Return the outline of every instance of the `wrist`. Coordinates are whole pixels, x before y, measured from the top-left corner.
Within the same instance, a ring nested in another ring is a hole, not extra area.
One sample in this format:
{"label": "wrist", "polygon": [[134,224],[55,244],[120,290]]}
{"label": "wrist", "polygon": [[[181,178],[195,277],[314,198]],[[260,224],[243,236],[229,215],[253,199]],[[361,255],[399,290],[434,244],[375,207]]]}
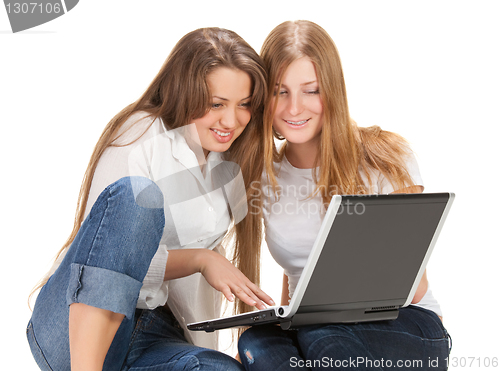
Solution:
{"label": "wrist", "polygon": [[169,256],[168,258],[164,276],[164,280],[167,281],[188,276],[198,272],[203,274],[203,271],[206,265],[206,261],[210,258],[207,254],[212,250],[202,249],[177,249],[169,251]]}
{"label": "wrist", "polygon": [[205,271],[206,267],[211,255],[213,254],[213,251],[208,249],[197,249],[197,250],[193,257],[193,261],[195,266],[195,271],[202,274],[203,275]]}

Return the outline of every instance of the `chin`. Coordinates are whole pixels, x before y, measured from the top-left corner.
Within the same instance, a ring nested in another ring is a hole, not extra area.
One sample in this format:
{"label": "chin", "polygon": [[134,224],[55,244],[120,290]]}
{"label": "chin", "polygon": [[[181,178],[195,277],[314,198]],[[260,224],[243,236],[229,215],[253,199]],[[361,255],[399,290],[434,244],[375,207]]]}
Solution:
{"label": "chin", "polygon": [[306,138],[303,136],[297,135],[294,133],[295,135],[290,135],[282,134],[283,136],[287,141],[288,142],[294,144],[303,144],[308,142],[312,139],[308,138]]}
{"label": "chin", "polygon": [[232,143],[224,143],[226,144],[221,144],[212,146],[212,148],[208,150],[210,151],[213,152],[218,152],[220,153],[225,152],[230,148]]}

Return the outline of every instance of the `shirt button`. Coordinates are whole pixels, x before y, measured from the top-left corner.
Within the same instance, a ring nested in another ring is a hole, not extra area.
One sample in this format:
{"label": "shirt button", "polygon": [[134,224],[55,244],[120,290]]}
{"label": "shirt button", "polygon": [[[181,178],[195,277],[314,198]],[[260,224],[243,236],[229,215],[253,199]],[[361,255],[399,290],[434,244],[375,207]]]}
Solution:
{"label": "shirt button", "polygon": [[213,207],[209,207],[208,210],[208,211],[213,212],[214,211]]}
{"label": "shirt button", "polygon": [[197,241],[200,242],[204,240],[202,238],[198,238]]}

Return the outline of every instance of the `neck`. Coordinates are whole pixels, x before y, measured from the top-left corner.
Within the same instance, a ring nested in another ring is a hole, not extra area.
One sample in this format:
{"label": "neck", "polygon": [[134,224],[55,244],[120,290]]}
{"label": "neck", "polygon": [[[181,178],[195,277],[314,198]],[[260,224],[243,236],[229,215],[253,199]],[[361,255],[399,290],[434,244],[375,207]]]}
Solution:
{"label": "neck", "polygon": [[293,166],[297,168],[304,169],[311,169],[315,167],[315,162],[319,149],[319,143],[310,143],[312,142],[296,144],[288,142],[286,147],[285,154],[289,163]]}
{"label": "neck", "polygon": [[205,168],[206,163],[207,165],[207,159],[208,155],[210,152],[203,148],[203,153],[200,151],[197,152],[196,155],[198,162],[198,163],[203,174],[204,174]]}

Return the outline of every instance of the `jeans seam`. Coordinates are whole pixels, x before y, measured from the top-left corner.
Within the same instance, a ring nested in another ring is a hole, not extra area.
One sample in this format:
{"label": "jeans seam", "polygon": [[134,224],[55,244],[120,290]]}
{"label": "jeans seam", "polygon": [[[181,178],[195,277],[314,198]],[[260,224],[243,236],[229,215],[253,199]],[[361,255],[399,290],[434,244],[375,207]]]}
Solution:
{"label": "jeans seam", "polygon": [[142,312],[139,316],[136,325],[135,325],[133,334],[131,335],[131,339],[129,343],[129,347],[131,347],[137,336],[140,332],[146,330],[151,327],[152,322],[150,317],[147,322],[144,320],[144,316],[147,312],[145,311],[149,311],[146,309],[142,311]]}
{"label": "jeans seam", "polygon": [[36,339],[34,332],[33,326],[31,320],[27,328],[27,336],[31,338],[38,351],[40,352],[41,357],[48,368],[48,369],[52,371],[53,370],[46,359],[45,355],[44,355],[43,351],[39,345],[37,340]]}
{"label": "jeans seam", "polygon": [[78,298],[77,300],[78,294],[82,286],[81,279],[82,274],[84,269],[84,265],[80,265],[79,270],[78,281],[78,285],[75,290],[73,294],[73,301],[76,303],[78,303]]}
{"label": "jeans seam", "polygon": [[[182,357],[178,359],[177,360],[165,362],[160,364],[156,364],[153,366],[148,366],[132,367],[128,369],[131,370],[138,370],[136,371],[145,370],[150,370],[154,369],[163,370],[164,366],[166,366],[176,364],[180,362],[181,361],[186,361],[185,357]],[[187,359],[192,360],[194,360],[196,364],[195,367],[197,368],[192,368],[192,370],[200,370],[200,363],[199,358],[193,355],[186,355]]]}
{"label": "jeans seam", "polygon": [[[131,367],[128,364],[128,358],[133,345],[139,333],[150,328],[152,324],[152,320],[148,312],[146,312],[150,310],[144,309],[146,310],[142,310],[141,314],[139,315],[132,334],[128,345],[128,349],[123,363],[122,368],[125,367],[125,370],[127,370]],[[147,321],[143,320],[146,314],[148,314]]]}
{"label": "jeans seam", "polygon": [[108,185],[101,193],[95,202],[90,211],[88,216],[89,220],[89,221],[95,218],[96,214],[95,216],[94,207],[95,205],[99,199],[99,198],[103,196],[104,192],[108,193],[107,194],[106,201],[106,209],[107,207],[107,201],[113,194],[114,189],[115,187],[115,183]]}
{"label": "jeans seam", "polygon": [[127,363],[128,357],[132,348],[132,346],[140,330],[142,329],[143,325],[142,317],[142,313],[141,313],[138,318],[129,342],[127,352],[124,359],[122,366],[122,369],[124,369],[128,370],[128,366]]}
{"label": "jeans seam", "polygon": [[96,239],[100,231],[101,231],[102,225],[103,220],[109,207],[109,197],[113,195],[112,194],[111,189],[108,189],[107,192],[108,192],[108,196],[106,199],[106,205],[102,213],[102,215],[97,228],[96,229],[95,233],[92,239],[91,246],[87,255],[85,263],[82,265],[86,265],[88,264],[94,248],[95,246]]}

